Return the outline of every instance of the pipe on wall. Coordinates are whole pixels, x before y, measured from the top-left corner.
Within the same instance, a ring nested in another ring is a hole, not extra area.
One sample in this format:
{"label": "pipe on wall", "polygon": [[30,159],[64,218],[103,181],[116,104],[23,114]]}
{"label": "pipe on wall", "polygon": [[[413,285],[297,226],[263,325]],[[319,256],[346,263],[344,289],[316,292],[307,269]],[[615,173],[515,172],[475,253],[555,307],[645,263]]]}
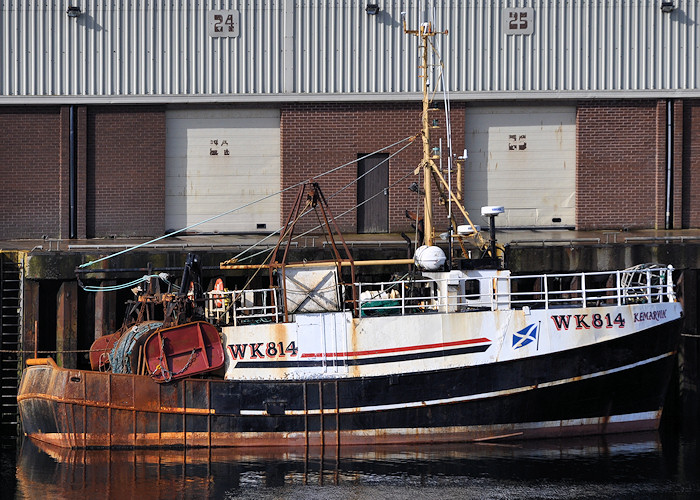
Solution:
{"label": "pipe on wall", "polygon": [[76,122],[76,106],[71,104],[69,112],[69,238],[74,239],[77,237],[77,165]]}
{"label": "pipe on wall", "polygon": [[668,230],[673,228],[673,224],[671,215],[672,209],[672,186],[673,178],[672,174],[673,170],[673,129],[674,125],[673,120],[673,99],[668,99],[666,103],[666,181],[665,204],[665,229]]}

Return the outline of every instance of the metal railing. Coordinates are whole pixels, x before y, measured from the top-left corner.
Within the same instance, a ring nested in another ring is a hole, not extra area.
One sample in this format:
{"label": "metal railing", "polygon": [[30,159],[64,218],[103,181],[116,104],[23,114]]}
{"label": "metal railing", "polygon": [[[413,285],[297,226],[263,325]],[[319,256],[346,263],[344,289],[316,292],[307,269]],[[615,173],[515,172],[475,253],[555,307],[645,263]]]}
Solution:
{"label": "metal railing", "polygon": [[[359,317],[422,314],[426,313],[528,308],[535,309],[612,306],[643,303],[676,302],[671,267],[642,265],[620,271],[510,276],[499,274],[474,277],[454,276],[444,279],[410,279],[356,284],[358,295],[357,309]],[[283,308],[276,288],[239,291],[212,291],[206,293],[206,313],[208,320],[232,325],[280,322],[284,320]]]}
{"label": "metal railing", "polygon": [[[600,272],[521,276],[511,277],[510,304],[515,307],[526,305],[533,308],[570,307],[589,307],[607,305],[623,305],[637,303],[676,302],[671,267],[648,267],[638,266],[625,270],[606,272]],[[530,290],[519,290],[518,284],[528,280],[532,285]]]}
{"label": "metal railing", "polygon": [[[528,307],[534,309],[545,309],[567,307],[578,307],[615,306],[640,303],[675,302],[676,298],[673,286],[672,267],[638,267],[626,270],[607,272],[526,275],[522,276],[499,276],[462,279],[401,281],[358,284],[360,316],[425,313],[430,312],[456,312],[474,310],[490,310]],[[416,287],[432,292],[415,294]]]}
{"label": "metal railing", "polygon": [[231,324],[236,326],[240,324],[275,323],[282,321],[282,311],[279,305],[277,290],[269,288],[268,289],[220,291],[216,290],[205,293],[205,313],[208,320],[218,323]]}
{"label": "metal railing", "polygon": [[438,281],[429,279],[406,280],[366,283],[358,283],[358,308],[360,317],[398,314],[402,315],[426,312],[437,312],[445,299],[437,290]]}

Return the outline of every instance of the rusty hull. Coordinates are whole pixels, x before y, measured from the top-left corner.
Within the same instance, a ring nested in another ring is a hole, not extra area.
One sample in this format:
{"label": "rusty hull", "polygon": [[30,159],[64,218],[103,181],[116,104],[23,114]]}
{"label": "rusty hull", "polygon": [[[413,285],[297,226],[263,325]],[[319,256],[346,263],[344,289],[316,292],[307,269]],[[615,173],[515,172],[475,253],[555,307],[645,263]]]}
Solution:
{"label": "rusty hull", "polygon": [[[341,405],[343,392],[336,381],[294,381],[278,386],[209,379],[185,379],[166,384],[158,384],[148,376],[94,372],[59,368],[51,359],[33,361],[24,372],[18,398],[24,433],[33,439],[63,448],[204,447],[295,447],[500,441],[547,437],[576,436],[657,429],[662,409],[655,401],[636,412],[611,418],[590,416],[570,421],[563,420],[481,424],[462,418],[479,405],[495,404],[494,408],[514,406],[512,398],[520,397],[517,390],[504,393],[502,399],[489,402],[463,402],[463,406],[446,404],[410,409],[419,417],[433,422],[434,416],[442,414],[448,419],[434,425],[421,425],[400,416],[406,409],[384,411]],[[285,409],[284,391],[304,396],[302,409]],[[663,394],[654,394],[654,401]],[[248,404],[249,396],[256,401]]]}

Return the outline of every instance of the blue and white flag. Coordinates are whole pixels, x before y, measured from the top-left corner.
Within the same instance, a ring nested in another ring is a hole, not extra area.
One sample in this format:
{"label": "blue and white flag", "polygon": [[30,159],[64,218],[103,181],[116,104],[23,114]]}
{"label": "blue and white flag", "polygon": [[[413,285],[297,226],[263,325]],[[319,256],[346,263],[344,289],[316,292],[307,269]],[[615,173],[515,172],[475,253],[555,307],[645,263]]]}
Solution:
{"label": "blue and white flag", "polygon": [[539,324],[532,324],[519,331],[513,333],[513,348],[517,349],[537,340],[537,336],[539,328]]}

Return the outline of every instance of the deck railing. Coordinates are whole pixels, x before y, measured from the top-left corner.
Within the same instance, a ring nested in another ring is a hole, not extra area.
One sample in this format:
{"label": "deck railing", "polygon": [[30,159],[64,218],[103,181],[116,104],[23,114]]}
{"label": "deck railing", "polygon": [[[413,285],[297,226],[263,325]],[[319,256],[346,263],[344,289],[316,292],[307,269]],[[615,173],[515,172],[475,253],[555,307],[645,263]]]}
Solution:
{"label": "deck railing", "polygon": [[240,324],[275,323],[282,321],[282,311],[279,305],[277,290],[269,288],[268,289],[220,291],[216,290],[205,293],[205,307],[207,320],[222,324],[231,324],[236,326]]}
{"label": "deck railing", "polygon": [[[588,307],[676,301],[671,267],[638,267],[622,271],[604,272],[529,275],[521,276],[501,276],[470,278],[461,282],[450,277],[444,284],[439,280],[424,280],[370,283],[359,283],[360,298],[359,305],[361,316],[396,314],[413,314],[419,312],[451,312],[475,310],[490,310],[528,307],[534,309],[544,309],[568,307]],[[426,293],[415,294],[416,289],[424,289]]]}
{"label": "deck railing", "polygon": [[[444,280],[423,278],[418,280],[405,280],[363,283],[357,283],[358,301],[358,313],[360,317],[417,314],[436,312],[463,312],[477,310],[516,309],[545,309],[571,307],[615,306],[640,303],[676,302],[671,267],[638,266],[623,271],[509,276],[503,274],[464,278],[452,276]],[[206,294],[206,313],[209,320],[232,325],[278,322],[284,321],[283,308],[276,288],[236,291],[211,291]]]}

